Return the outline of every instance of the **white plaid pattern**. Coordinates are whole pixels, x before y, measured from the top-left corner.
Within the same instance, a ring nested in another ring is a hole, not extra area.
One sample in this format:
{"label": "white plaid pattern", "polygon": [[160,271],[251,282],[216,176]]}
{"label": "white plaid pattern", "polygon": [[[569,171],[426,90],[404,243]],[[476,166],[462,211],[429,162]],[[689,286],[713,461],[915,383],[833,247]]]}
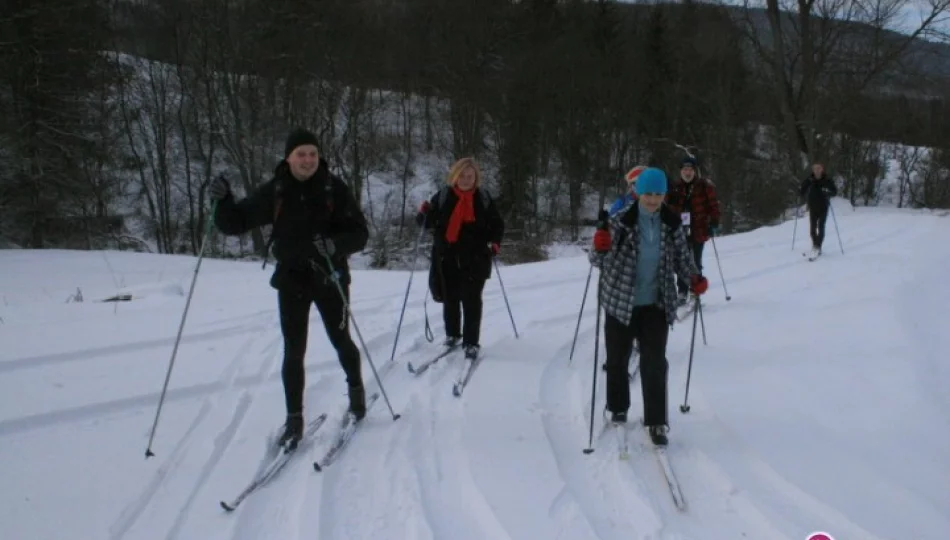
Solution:
{"label": "white plaid pattern", "polygon": [[[602,255],[592,250],[589,257],[592,264],[601,269],[599,298],[604,311],[625,324],[630,323],[634,307],[637,260],[637,250],[639,245],[638,214],[638,205],[634,204],[623,209],[610,220],[612,243],[610,251]],[[677,295],[675,280],[677,274],[688,282],[692,276],[699,273],[689,249],[680,217],[667,209],[664,205],[661,209],[661,237],[660,260],[657,278],[659,290],[657,305],[665,311],[668,323],[672,326],[676,319]]]}

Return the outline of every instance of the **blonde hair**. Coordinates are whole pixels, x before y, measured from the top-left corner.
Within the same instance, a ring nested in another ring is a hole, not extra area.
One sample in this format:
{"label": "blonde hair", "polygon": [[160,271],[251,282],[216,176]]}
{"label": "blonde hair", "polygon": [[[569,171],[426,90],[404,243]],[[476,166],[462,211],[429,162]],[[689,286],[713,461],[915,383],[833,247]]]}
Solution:
{"label": "blonde hair", "polygon": [[466,157],[460,159],[453,164],[450,169],[447,178],[447,184],[454,187],[457,183],[459,177],[466,167],[471,167],[475,172],[476,179],[475,182],[475,187],[479,187],[481,183],[481,172],[474,158],[470,157]]}

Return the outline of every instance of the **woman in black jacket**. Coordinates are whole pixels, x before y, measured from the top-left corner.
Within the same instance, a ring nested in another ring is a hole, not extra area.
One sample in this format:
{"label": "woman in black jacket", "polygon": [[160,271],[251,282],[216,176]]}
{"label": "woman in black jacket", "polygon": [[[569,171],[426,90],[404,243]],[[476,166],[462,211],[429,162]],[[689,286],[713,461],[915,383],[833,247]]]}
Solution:
{"label": "woman in black jacket", "polygon": [[347,257],[363,249],[367,242],[369,233],[365,218],[355,198],[341,179],[329,173],[327,163],[319,155],[316,137],[307,130],[296,130],[289,135],[285,147],[285,158],[276,168],[274,178],[241,201],[235,201],[227,181],[219,176],[209,187],[210,197],[218,202],[214,223],[226,235],[240,235],[256,227],[273,225],[270,242],[277,265],[269,283],[277,290],[281,329],[284,339],[283,378],[287,415],[286,423],[279,444],[290,450],[296,447],[303,434],[303,398],[305,378],[304,362],[307,345],[310,305],[315,304],[320,314],[330,341],[336,350],[349,387],[349,411],[360,421],[366,414],[365,392],[362,381],[360,352],[349,334],[348,311],[350,278]]}
{"label": "woman in black jacket", "polygon": [[446,335],[445,347],[455,348],[461,342],[467,359],[474,360],[478,357],[482,311],[482,294],[485,282],[491,275],[492,257],[499,253],[504,231],[504,223],[489,194],[482,187],[481,172],[473,158],[462,158],[451,167],[445,186],[429,200],[422,203],[416,222],[434,231],[429,287],[434,301],[443,303],[443,317]]}

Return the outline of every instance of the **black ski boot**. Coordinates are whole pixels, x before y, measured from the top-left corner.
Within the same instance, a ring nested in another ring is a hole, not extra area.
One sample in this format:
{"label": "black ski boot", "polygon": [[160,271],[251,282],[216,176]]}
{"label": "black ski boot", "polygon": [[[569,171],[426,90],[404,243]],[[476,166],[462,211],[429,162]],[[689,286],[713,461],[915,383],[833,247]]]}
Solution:
{"label": "black ski boot", "polygon": [[303,435],[303,417],[301,413],[288,414],[284,427],[284,430],[278,441],[278,445],[284,448],[285,453],[295,450]]}
{"label": "black ski boot", "polygon": [[466,344],[464,346],[465,354],[465,358],[474,362],[478,357],[479,349],[480,349],[479,345]]}
{"label": "black ski boot", "polygon": [[349,386],[349,410],[355,417],[358,422],[366,416],[366,410],[365,389],[361,384],[360,386]]}
{"label": "black ski boot", "polygon": [[611,412],[611,422],[617,424],[627,424],[627,412]]}
{"label": "black ski boot", "polygon": [[449,336],[444,340],[443,345],[446,349],[456,347],[461,340],[461,337]]}
{"label": "black ski boot", "polygon": [[648,426],[648,433],[653,443],[657,446],[665,446],[668,444],[668,440],[667,436],[668,430],[667,426],[661,425],[654,426]]}

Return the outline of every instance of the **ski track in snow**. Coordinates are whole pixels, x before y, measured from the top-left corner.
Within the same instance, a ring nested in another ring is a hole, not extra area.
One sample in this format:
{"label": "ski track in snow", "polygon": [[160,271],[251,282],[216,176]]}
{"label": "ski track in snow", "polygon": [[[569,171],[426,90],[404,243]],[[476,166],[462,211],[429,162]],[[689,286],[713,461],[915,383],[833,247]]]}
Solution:
{"label": "ski track in snow", "polygon": [[[714,503],[726,505],[718,511],[735,512],[737,503],[750,510],[756,505],[747,499],[761,495],[762,509],[757,508],[754,523],[758,522],[767,535],[749,534],[749,538],[782,538],[793,540],[800,538],[795,524],[783,515],[787,508],[794,508],[798,520],[803,512],[811,517],[813,523],[819,523],[843,538],[860,538],[864,540],[884,540],[854,523],[841,513],[790,482],[771,467],[764,459],[742,443],[738,435],[721,422],[698,392],[694,400],[694,410],[688,414],[695,414],[704,421],[701,438],[702,446],[692,440],[670,446],[671,459],[676,460],[674,467],[679,463],[680,477],[686,476],[694,490],[702,489],[709,492],[709,499]],[[700,448],[717,448],[715,458]],[[781,505],[775,503],[776,498],[784,499]],[[749,497],[741,496],[741,492],[750,492]],[[694,434],[692,438],[698,439],[700,435]],[[763,506],[769,500],[770,507]]]}
{"label": "ski track in snow", "polygon": [[[617,540],[633,538],[653,539],[662,525],[656,512],[651,506],[648,494],[639,492],[636,487],[618,480],[617,470],[620,463],[608,442],[610,437],[598,437],[600,425],[595,421],[594,453],[588,455],[583,453],[589,437],[590,383],[589,375],[593,369],[585,366],[586,362],[573,366],[568,365],[567,359],[570,346],[568,341],[554,358],[550,359],[542,374],[539,393],[544,413],[543,418],[545,430],[564,482],[563,498],[558,501],[557,513],[564,513],[569,508],[577,507],[594,534],[593,538],[604,540]],[[583,345],[592,345],[594,329],[589,326],[579,333],[576,355],[586,359],[591,354],[577,351],[591,351]],[[600,411],[595,409],[595,418],[600,418]],[[601,370],[599,364],[596,368],[599,377]],[[581,386],[587,386],[586,395]],[[602,354],[596,364],[602,362]]]}
{"label": "ski track in snow", "polygon": [[[114,356],[141,352],[148,349],[161,348],[171,349],[175,341],[175,336],[117,344],[81,350],[0,361],[0,374],[8,373],[19,370],[44,368],[61,363],[68,363],[99,359],[104,356]],[[249,333],[257,333],[271,327],[271,323],[248,323],[248,324],[203,332],[183,334],[180,343],[184,345],[219,340],[236,336],[243,336]],[[272,309],[269,314],[272,318]]]}
{"label": "ski track in snow", "polygon": [[[392,421],[382,395],[351,442],[330,467],[318,474],[323,478],[318,495],[312,495],[306,506],[310,508],[320,507],[319,538],[379,538],[381,531],[401,537],[416,538],[418,533],[424,538],[433,533],[436,539],[445,537],[435,532],[439,522],[427,519],[427,507],[423,501],[420,512],[396,511],[400,504],[407,503],[407,494],[420,489],[419,479],[423,474],[414,465],[418,463],[416,437],[406,437],[406,459],[413,471],[412,475],[403,474],[400,468],[385,466],[386,462],[398,461],[400,451],[394,440],[375,443],[358,439],[378,439]],[[422,394],[433,400],[442,395],[447,407],[457,406],[457,399],[451,395],[450,373],[455,373],[462,360],[462,352],[458,351],[442,359],[420,376],[410,374],[405,366],[407,360],[420,361],[439,349],[442,336],[437,335],[432,344],[427,344],[421,335],[424,324],[423,316],[404,320],[401,335],[418,335],[408,346],[398,350],[395,362],[386,361],[379,370],[390,397],[398,395],[408,401],[407,411],[401,412],[397,403],[393,405],[402,416],[390,438],[399,440],[398,432],[413,433],[417,397]],[[396,330],[388,330],[367,341],[381,348],[392,342]],[[501,302],[484,310],[485,320],[507,313]],[[368,370],[363,369],[368,394],[379,389]],[[383,328],[391,328],[388,313],[381,315],[386,321],[379,325]],[[386,460],[379,460],[378,453],[387,448]],[[300,535],[306,536],[307,525],[301,525]],[[432,326],[441,327],[441,308],[436,323]],[[462,517],[468,515],[465,510],[460,509]],[[388,482],[380,483],[380,478],[388,478]],[[426,495],[422,492],[419,498],[425,501]],[[440,520],[447,519],[439,513]]]}
{"label": "ski track in snow", "polygon": [[[117,514],[107,532],[110,540],[146,537],[184,540],[205,529],[216,539],[404,539],[595,540],[697,540],[709,537],[802,540],[813,524],[840,538],[884,540],[887,529],[806,481],[789,475],[788,465],[762,451],[763,440],[744,440],[733,419],[717,416],[716,403],[728,409],[729,403],[706,387],[701,373],[715,368],[703,358],[694,367],[690,414],[680,414],[677,398],[685,380],[691,319],[678,323],[670,337],[670,459],[686,499],[686,513],[676,509],[641,422],[640,378],[631,386],[630,460],[618,460],[614,433],[600,431],[604,421],[603,316],[596,365],[591,366],[598,276],[592,276],[572,363],[568,361],[587,269],[578,265],[578,272],[559,271],[507,286],[521,339],[516,343],[500,285],[486,286],[482,333],[484,358],[461,399],[453,396],[450,388],[464,361],[460,350],[442,359],[419,377],[408,373],[405,361],[421,362],[440,348],[441,334],[426,344],[422,310],[407,311],[393,363],[389,359],[405,288],[353,302],[356,321],[399,419],[394,423],[382,394],[346,449],[322,473],[313,472],[312,463],[331,443],[346,405],[342,373],[331,348],[325,347],[307,369],[306,410],[329,413],[326,423],[312,443],[302,446],[283,472],[229,516],[210,503],[237,493],[220,493],[222,471],[241,476],[223,483],[242,487],[256,472],[228,454],[248,454],[244,435],[252,440],[262,432],[252,413],[262,407],[255,398],[269,384],[279,397],[281,344],[275,309],[205,321],[182,340],[184,344],[248,336],[212,382],[169,389],[165,404],[194,402],[177,427],[178,439],[152,460],[161,464]],[[730,311],[767,309],[775,296],[742,294],[742,285],[796,277],[781,293],[790,299],[825,279],[851,279],[839,270],[824,278],[824,265],[841,261],[834,224],[828,223],[824,260],[802,273],[798,250],[782,257],[773,233],[720,252],[731,292],[739,293]],[[921,315],[940,312],[941,291],[916,287],[915,281],[942,284],[943,258],[933,257],[933,265],[916,265],[912,276],[903,276],[898,331],[909,355],[931,359],[915,362],[907,376],[926,401],[950,406],[944,390],[950,378],[934,339],[942,330],[940,319]],[[863,486],[888,492],[870,500],[907,503],[909,521],[919,517],[931,530],[943,520],[924,478],[902,484],[894,472],[874,470],[874,456],[859,456],[843,465],[849,478],[862,478]],[[0,421],[0,438],[155,405],[158,391]],[[947,226],[944,219],[926,230],[910,219],[895,226],[848,229],[842,239],[848,254],[858,253],[869,262],[888,253],[887,243],[927,237]],[[0,373],[44,368],[172,345],[172,337],[0,361]],[[530,493],[514,478],[525,448],[537,452],[531,494],[517,510],[502,502]],[[550,312],[536,310],[522,322],[518,308],[544,302],[554,290],[578,301],[559,299]],[[696,355],[716,357],[716,318],[705,317],[711,342],[707,349],[697,328]],[[593,453],[586,456],[592,371],[597,380]],[[350,333],[361,350],[367,394],[380,390],[354,328]],[[326,339],[319,316],[312,310],[309,341]],[[776,251],[776,258],[742,265],[740,260],[766,248]],[[720,280],[715,259],[707,255],[704,272],[714,286]],[[441,331],[441,306],[430,303],[429,317],[433,332]],[[274,455],[269,447],[251,464],[262,470]],[[924,420],[950,423],[947,413],[932,409]],[[725,306],[721,299],[703,308],[706,315]],[[799,224],[798,241],[808,242],[807,227]],[[842,266],[848,274],[863,271],[859,266]],[[492,425],[499,416],[509,417],[507,425]],[[508,462],[496,462],[503,450]],[[743,351],[733,343],[730,354]]]}
{"label": "ski track in snow", "polygon": [[432,380],[427,397],[416,395],[417,405],[426,401],[429,418],[416,413],[411,422],[411,439],[414,443],[410,449],[412,465],[420,483],[421,497],[425,515],[435,539],[452,538],[475,540],[487,538],[510,539],[504,527],[498,520],[488,502],[474,480],[468,460],[468,451],[462,440],[462,421],[465,396],[457,398],[452,395],[451,386],[459,367],[464,365],[462,351],[457,352],[442,360],[449,360]]}
{"label": "ski track in snow", "polygon": [[[326,486],[318,490],[313,484],[332,485],[336,477],[334,471],[343,466],[348,454],[359,448],[359,444],[350,444],[330,467],[320,473],[313,472],[312,461],[323,453],[338,431],[338,425],[346,406],[345,396],[329,403],[322,398],[319,404],[309,402],[313,394],[308,390],[305,396],[308,401],[307,409],[329,412],[328,420],[313,444],[299,449],[293,461],[272,485],[281,487],[271,490],[281,493],[278,499],[253,496],[242,504],[239,525],[235,527],[233,540],[259,538],[264,535],[285,538],[307,537],[308,529],[305,509],[322,508],[326,500],[336,500],[338,495],[325,499],[321,496],[315,505],[311,502],[287,505],[285,492],[297,494],[296,500],[311,499],[313,491],[327,491]],[[378,317],[363,317],[356,313],[354,304],[354,316],[387,392],[392,392],[391,384],[387,384],[402,362],[385,359],[380,353],[391,353],[391,345],[396,333],[389,319],[391,312],[385,311]],[[353,436],[357,439],[363,438],[377,421],[392,422],[382,394],[366,419],[367,423]],[[360,347],[363,358],[363,377],[368,395],[380,390],[354,330],[350,334]],[[400,335],[420,335],[424,325],[423,316],[414,318],[405,317]],[[408,348],[401,339],[402,346],[397,350],[397,357],[411,354],[420,348],[423,341],[421,336],[409,341]],[[329,517],[320,520],[320,530],[326,530],[329,524],[341,519],[339,511],[327,512],[320,511],[320,515]],[[323,331],[319,316],[311,315],[311,339],[317,337],[315,330]],[[339,367],[334,358],[326,361],[328,371],[339,373]],[[402,294],[390,296],[388,302],[402,297]],[[368,332],[377,332],[368,337]]]}
{"label": "ski track in snow", "polygon": [[[583,513],[600,538],[640,538],[646,540],[682,540],[703,538],[711,523],[717,523],[717,533],[737,538],[767,538],[794,540],[800,536],[787,533],[795,528],[782,522],[777,513],[759,508],[762,503],[743,494],[730,474],[719,462],[700,450],[713,442],[717,448],[716,456],[741,455],[740,463],[754,463],[757,474],[753,479],[740,468],[737,473],[744,480],[754,479],[767,493],[780,486],[789,503],[807,507],[815,516],[815,523],[835,523],[837,531],[872,540],[881,540],[858,527],[838,513],[786,482],[760,459],[734,446],[736,439],[723,436],[683,442],[672,432],[668,454],[686,499],[686,513],[676,509],[647,435],[640,424],[640,377],[636,378],[631,387],[631,422],[629,438],[630,459],[625,462],[618,460],[614,433],[602,432],[605,382],[604,372],[597,365],[598,393],[595,409],[594,453],[586,456],[579,451],[583,445],[566,442],[566,426],[583,421],[586,444],[590,410],[590,371],[580,366],[581,372],[568,373],[562,355],[558,354],[545,369],[541,392],[546,411],[545,420],[553,450],[558,457],[566,487],[566,497],[581,504]],[[593,328],[579,335],[575,356],[589,357],[593,342]],[[694,392],[694,405],[707,411],[710,404],[696,401]],[[604,362],[603,339],[597,363]],[[678,406],[671,404],[670,415],[679,415]],[[611,476],[622,480],[610,490]],[[636,515],[635,523],[623,522],[628,515]],[[679,418],[670,417],[674,430]],[[592,461],[586,470],[579,462]],[[569,401],[569,411],[558,401]],[[671,403],[676,391],[671,383]],[[700,338],[697,328],[697,347],[701,347]],[[568,342],[561,351],[571,350]],[[681,367],[671,362],[671,370]]]}
{"label": "ski track in snow", "polygon": [[[161,466],[153,479],[135,500],[121,512],[118,519],[111,528],[111,540],[120,540],[135,524],[161,489],[168,478],[180,464],[191,445],[195,433],[222,398],[217,392],[209,395],[203,400],[200,411],[173,450],[167,461]],[[171,528],[170,537],[174,535],[187,513],[188,507],[231,441],[253,400],[253,394],[245,390],[236,406],[231,407],[234,411],[228,426],[218,437],[214,444],[215,448],[202,470],[199,478],[185,504],[180,510],[178,519]],[[259,355],[250,354],[254,344],[262,338],[262,332],[255,332],[241,346],[238,353],[221,374],[218,379],[224,388],[232,387],[242,367],[252,358]],[[259,353],[270,356],[270,361],[263,362],[256,378],[258,383],[263,382],[279,361],[279,347],[283,339],[272,338]],[[230,410],[226,405],[229,400],[225,399],[225,411]]]}

